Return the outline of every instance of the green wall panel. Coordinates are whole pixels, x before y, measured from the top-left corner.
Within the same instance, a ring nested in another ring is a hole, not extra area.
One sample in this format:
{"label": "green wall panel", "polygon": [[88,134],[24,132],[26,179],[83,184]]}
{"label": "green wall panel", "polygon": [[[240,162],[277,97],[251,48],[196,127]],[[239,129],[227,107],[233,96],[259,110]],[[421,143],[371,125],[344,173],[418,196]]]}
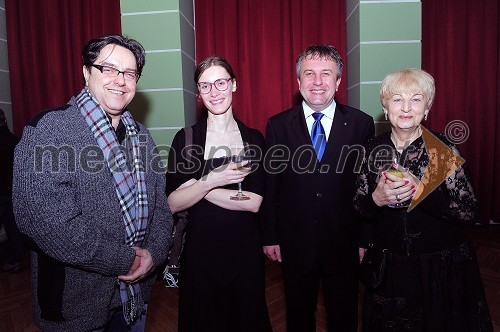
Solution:
{"label": "green wall panel", "polygon": [[162,129],[158,130],[152,129],[150,132],[162,156],[164,155],[166,156],[170,146],[175,135],[178,131],[180,129]]}
{"label": "green wall panel", "polygon": [[375,121],[383,120],[383,114],[380,101],[379,95],[380,83],[371,83],[369,84],[361,84],[360,90],[361,92],[361,109],[372,116]]}
{"label": "green wall panel", "polygon": [[181,45],[181,50],[194,60],[196,56],[195,51],[195,33],[193,27],[190,22],[186,21],[185,17],[180,17],[180,31]]}
{"label": "green wall panel", "polygon": [[192,0],[121,0],[122,24],[123,33],[137,39],[146,49],[146,64],[141,78],[138,84],[138,93],[129,106],[136,119],[146,125],[150,130],[156,142],[160,146],[170,145],[171,141],[178,129],[184,127],[187,120],[191,120],[191,114],[196,114],[196,105],[195,86],[193,81],[195,52],[194,13]]}
{"label": "green wall panel", "polygon": [[347,56],[347,59],[344,59],[345,67],[343,71],[343,79],[342,84],[346,84],[348,88],[352,87],[360,82],[360,67],[359,65],[361,60],[360,57],[360,50],[359,46],[352,50]]}
{"label": "green wall panel", "polygon": [[164,52],[160,53],[148,53],[146,56],[146,64],[143,71],[143,75],[138,83],[138,89],[148,89],[171,88],[182,88],[183,80],[181,73],[182,69],[181,54],[180,52]]}
{"label": "green wall panel", "polygon": [[359,5],[355,10],[350,16],[347,20],[346,24],[347,28],[347,52],[351,52],[353,48],[358,47],[360,40],[360,24],[359,9]]}
{"label": "green wall panel", "polygon": [[148,93],[137,91],[134,98],[128,106],[129,111],[131,112],[135,120],[147,126],[147,120],[155,110],[152,108],[151,103],[150,97]]}
{"label": "green wall panel", "polygon": [[357,6],[359,9],[359,0],[346,0],[346,15],[352,14],[351,13]]}
{"label": "green wall panel", "polygon": [[348,95],[348,105],[349,105],[356,108],[361,109],[360,98],[360,85],[356,85],[348,89],[347,93]]}
{"label": "green wall panel", "polygon": [[[121,0],[120,3],[122,13],[141,12],[155,11],[170,10],[179,10],[179,0],[152,0],[141,1],[137,0]],[[181,2],[186,0],[180,0]]]}
{"label": "green wall panel", "polygon": [[9,73],[7,72],[0,72],[0,101],[11,101],[10,90],[10,84]]}
{"label": "green wall panel", "polygon": [[421,1],[405,0],[398,1],[392,0],[345,0],[347,17],[347,74],[348,98],[349,104],[362,110],[373,117],[376,123],[376,132],[380,133],[391,128],[384,118],[379,97],[380,83],[387,74],[394,71],[410,67],[421,68]]}
{"label": "green wall panel", "polygon": [[184,94],[184,106],[185,114],[184,118],[185,122],[184,121],[185,125],[191,125],[195,123],[197,119],[196,120],[197,112],[197,100],[196,96],[191,93],[184,91],[183,96]]}
{"label": "green wall panel", "polygon": [[185,19],[187,19],[192,27],[194,28],[194,1],[192,0],[179,0],[179,9]]}
{"label": "green wall panel", "polygon": [[138,92],[136,96],[129,106],[134,117],[139,121],[148,127],[183,127],[185,122],[184,117],[184,110],[183,91],[147,91],[145,92]]}
{"label": "green wall panel", "polygon": [[7,42],[0,40],[0,70],[9,71],[8,60],[8,55]]}
{"label": "green wall panel", "polygon": [[362,41],[397,40],[421,40],[421,3],[376,3],[372,4],[364,3],[360,6],[360,19],[361,24],[360,37]]}
{"label": "green wall panel", "polygon": [[7,121],[8,126],[12,131],[12,114],[10,88],[10,82],[8,62],[8,52],[6,39],[7,39],[6,27],[5,0],[0,0],[0,7],[3,9],[0,9],[0,38],[4,40],[0,40],[0,69],[2,70],[0,73],[0,106],[4,111]]}
{"label": "green wall panel", "polygon": [[373,44],[361,45],[361,60],[360,65],[361,81],[380,81],[390,72],[410,67],[421,68],[421,43],[395,43],[393,44]]}
{"label": "green wall panel", "polygon": [[173,12],[171,13],[164,13],[141,15],[132,15],[122,16],[122,29],[124,34],[128,34],[139,41],[143,45],[146,50],[180,49],[180,31],[179,12]]}
{"label": "green wall panel", "polygon": [[196,86],[194,80],[194,74],[196,67],[193,59],[187,56],[186,54],[182,53],[182,74],[183,86],[185,90],[189,91],[193,94],[197,94]]}
{"label": "green wall panel", "polygon": [[[1,10],[0,8],[0,38],[5,40],[7,39],[6,26],[6,17],[5,10]],[[5,5],[4,7],[1,8],[5,8]]]}

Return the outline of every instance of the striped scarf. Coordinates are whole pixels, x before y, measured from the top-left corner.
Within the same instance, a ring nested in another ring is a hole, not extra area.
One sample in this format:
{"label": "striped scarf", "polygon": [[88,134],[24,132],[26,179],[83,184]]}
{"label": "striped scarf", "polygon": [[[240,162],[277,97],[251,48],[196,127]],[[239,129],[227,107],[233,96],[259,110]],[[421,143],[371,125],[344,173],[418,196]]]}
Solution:
{"label": "striped scarf", "polygon": [[[126,136],[121,146],[118,141],[115,132],[109,119],[105,112],[86,87],[75,97],[79,109],[103,153],[109,169],[113,176],[115,184],[115,188],[120,204],[125,230],[125,238],[124,243],[129,246],[140,246],[145,236],[148,219],[148,208],[144,166],[140,154],[140,139],[137,126],[129,111],[125,110],[121,115],[121,119],[126,128]],[[144,311],[144,304],[141,296],[140,287],[137,283],[132,285],[119,281],[121,298],[125,320],[129,324],[141,316]]]}

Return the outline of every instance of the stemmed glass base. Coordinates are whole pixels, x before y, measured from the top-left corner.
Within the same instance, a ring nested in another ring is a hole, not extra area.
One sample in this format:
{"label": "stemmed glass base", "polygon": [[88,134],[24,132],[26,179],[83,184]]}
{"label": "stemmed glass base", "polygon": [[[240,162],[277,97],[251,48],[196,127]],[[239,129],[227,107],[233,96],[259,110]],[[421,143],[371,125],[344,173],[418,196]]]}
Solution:
{"label": "stemmed glass base", "polygon": [[230,196],[230,200],[235,200],[239,201],[250,200],[250,197],[243,194],[239,195],[241,194],[237,194],[233,196]]}
{"label": "stemmed glass base", "polygon": [[248,196],[243,194],[241,188],[241,183],[238,183],[238,190],[237,194],[230,196],[230,200],[237,200],[239,201],[248,200],[251,198]]}

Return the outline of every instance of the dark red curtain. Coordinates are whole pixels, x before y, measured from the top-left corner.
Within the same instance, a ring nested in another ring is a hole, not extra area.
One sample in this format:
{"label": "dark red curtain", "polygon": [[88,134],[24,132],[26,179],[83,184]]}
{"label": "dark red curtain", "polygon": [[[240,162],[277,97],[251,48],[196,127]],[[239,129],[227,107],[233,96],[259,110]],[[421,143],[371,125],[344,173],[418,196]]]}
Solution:
{"label": "dark red curtain", "polygon": [[[234,96],[233,107],[235,116],[250,126],[257,128],[264,132],[267,118],[292,106],[300,101],[295,71],[295,60],[302,50],[313,44],[333,44],[338,50],[345,61],[346,54],[345,0],[204,0],[195,2],[196,58],[198,62],[207,56],[216,55],[226,58],[234,69],[239,87]],[[343,81],[337,94],[339,102],[347,102],[346,78],[343,74]]]}
{"label": "dark red curtain", "polygon": [[498,0],[422,0],[422,67],[435,77],[437,93],[435,102],[429,114],[428,128],[447,133],[448,138],[456,141],[472,172],[475,188],[480,200],[481,220],[485,224],[492,220],[500,223],[500,205],[498,201],[500,194],[500,59],[499,51],[500,42],[500,5]]}
{"label": "dark red curtain", "polygon": [[37,113],[44,109],[57,106],[65,103],[83,86],[81,52],[83,46],[89,39],[112,33],[121,33],[121,23],[120,0],[5,0],[10,77],[14,130],[19,136],[26,122]]}

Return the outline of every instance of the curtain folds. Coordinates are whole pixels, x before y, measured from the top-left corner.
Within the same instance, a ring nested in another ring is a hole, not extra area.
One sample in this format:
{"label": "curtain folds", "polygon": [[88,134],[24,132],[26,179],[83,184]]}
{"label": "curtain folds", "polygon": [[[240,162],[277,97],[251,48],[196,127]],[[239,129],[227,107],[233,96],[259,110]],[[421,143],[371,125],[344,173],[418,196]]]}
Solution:
{"label": "curtain folds", "polygon": [[472,172],[475,188],[480,200],[481,214],[481,222],[486,223],[492,220],[500,223],[500,205],[496,202],[500,196],[500,57],[500,5],[498,0],[422,0],[422,67],[434,76],[436,83],[436,100],[429,114],[429,120],[425,124],[428,128],[446,133],[448,137],[456,141]]}
{"label": "curtain folds", "polygon": [[[496,198],[500,196],[500,84],[500,5],[498,0],[422,0],[422,67],[436,78],[437,96],[425,126],[434,130],[447,133],[457,143],[471,170],[481,206],[481,222],[500,221],[500,204],[496,204]],[[197,62],[209,55],[218,55],[226,58],[232,65],[237,77],[238,88],[234,96],[235,116],[251,126],[264,131],[266,122],[269,117],[300,102],[295,71],[295,58],[308,45],[322,43],[334,45],[346,61],[346,25],[345,0],[195,0]],[[19,136],[26,121],[42,110],[63,104],[82,87],[81,49],[88,39],[111,33],[121,33],[120,0],[5,0],[12,107],[14,115],[14,130]],[[346,73],[349,69],[346,62],[342,81],[337,96],[338,102],[347,103],[347,86]]]}
{"label": "curtain folds", "polygon": [[[247,124],[264,132],[267,119],[271,116],[293,106],[300,101],[295,70],[295,60],[302,50],[313,44],[332,44],[337,48],[346,63],[346,53],[345,0],[237,0],[204,0],[195,2],[196,57],[197,63],[207,56],[218,55],[227,59],[235,71],[238,88],[233,97],[233,108],[235,116]],[[337,94],[339,102],[347,103],[346,75],[342,75],[344,79]]]}
{"label": "curtain folds", "polygon": [[21,135],[25,123],[37,113],[44,109],[61,105],[67,102],[73,94],[82,88],[83,84],[81,52],[83,46],[89,39],[112,33],[121,33],[120,0],[64,0],[60,1],[52,0],[5,0],[9,64],[14,130],[17,135]]}

